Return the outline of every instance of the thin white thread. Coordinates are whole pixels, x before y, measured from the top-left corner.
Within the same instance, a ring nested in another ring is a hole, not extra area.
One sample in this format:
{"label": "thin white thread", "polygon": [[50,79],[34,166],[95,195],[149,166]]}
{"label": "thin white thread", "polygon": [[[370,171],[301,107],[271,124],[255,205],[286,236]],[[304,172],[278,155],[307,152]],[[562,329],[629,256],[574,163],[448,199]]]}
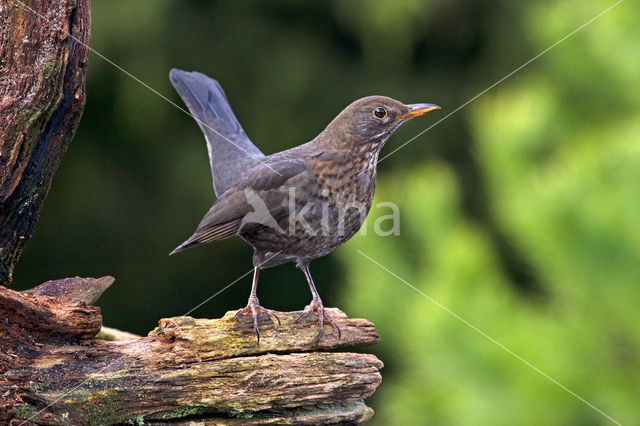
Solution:
{"label": "thin white thread", "polygon": [[379,160],[377,164],[381,162],[399,150],[449,117],[465,107],[483,95],[487,92],[503,82],[546,53],[593,22],[597,19],[617,6],[625,0],[619,0],[562,38],[505,76],[500,79],[484,90],[460,106],[437,121],[433,124],[410,139]]}
{"label": "thin white thread", "polygon": [[[91,52],[98,56],[155,94],[173,106],[191,117],[206,128],[212,131],[239,149],[277,174],[281,176],[281,174],[259,158],[255,156],[226,137],[219,132],[191,114],[189,111],[184,109],[156,90],[102,54],[80,40],[76,37],[65,30],[61,30],[69,37],[81,45],[85,47]],[[52,23],[46,17],[24,3],[20,0],[14,0],[22,6],[50,24]]]}
{"label": "thin white thread", "polygon": [[[89,379],[83,381],[79,384],[40,410],[18,425],[21,426],[32,419],[36,417],[41,413],[57,403],[61,400],[66,397],[89,381]],[[247,272],[223,288],[207,299],[180,316],[185,316],[191,313],[198,308],[217,296],[230,287],[251,273],[254,270],[252,269]],[[95,372],[92,374],[100,374],[108,368],[118,365],[118,360],[109,364]],[[281,250],[259,264],[258,267],[261,266],[282,252]]]}
{"label": "thin white thread", "polygon": [[434,304],[460,321],[502,349],[541,375],[567,392],[610,420],[620,426],[622,426],[622,424],[608,415],[591,403],[537,367],[496,340],[443,305],[414,286],[393,272],[358,249],[356,251],[367,259],[417,292]]}

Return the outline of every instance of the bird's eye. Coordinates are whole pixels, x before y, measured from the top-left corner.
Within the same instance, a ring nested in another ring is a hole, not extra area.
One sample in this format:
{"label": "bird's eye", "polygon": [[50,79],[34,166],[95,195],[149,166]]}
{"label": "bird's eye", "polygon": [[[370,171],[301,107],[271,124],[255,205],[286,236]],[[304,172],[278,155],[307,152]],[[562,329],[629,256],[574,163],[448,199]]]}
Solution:
{"label": "bird's eye", "polygon": [[374,109],[373,114],[376,118],[380,119],[384,119],[388,114],[386,109],[382,107],[376,107],[378,108]]}

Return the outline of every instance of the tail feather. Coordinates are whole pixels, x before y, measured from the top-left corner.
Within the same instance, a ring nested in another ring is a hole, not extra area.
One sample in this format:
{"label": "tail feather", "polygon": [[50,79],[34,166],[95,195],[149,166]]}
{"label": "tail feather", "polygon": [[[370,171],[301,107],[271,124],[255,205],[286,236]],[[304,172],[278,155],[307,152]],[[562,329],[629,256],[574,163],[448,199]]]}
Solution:
{"label": "tail feather", "polygon": [[205,136],[210,160],[215,193],[218,197],[239,180],[247,170],[258,164],[265,156],[251,141],[247,136],[232,110],[223,89],[217,81],[197,72],[188,72],[176,69],[172,69],[170,73],[170,81],[198,123]]}
{"label": "tail feather", "polygon": [[[242,131],[242,128],[230,106],[225,93],[219,83],[203,74],[196,72],[188,72],[176,69],[172,69],[170,73],[170,79],[175,88],[195,118],[202,121],[205,125],[213,125],[227,127],[226,131],[230,133],[238,133]],[[224,123],[216,123],[217,118]]]}

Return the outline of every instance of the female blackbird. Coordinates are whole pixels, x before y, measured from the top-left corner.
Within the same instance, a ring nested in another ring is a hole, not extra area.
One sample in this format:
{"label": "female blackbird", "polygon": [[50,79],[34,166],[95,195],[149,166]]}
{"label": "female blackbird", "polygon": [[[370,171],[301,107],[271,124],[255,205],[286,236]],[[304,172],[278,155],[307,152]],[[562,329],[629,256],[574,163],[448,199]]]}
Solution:
{"label": "female blackbird", "polygon": [[309,270],[310,261],[329,253],[344,243],[358,231],[367,215],[374,195],[377,158],[384,144],[395,131],[410,119],[441,108],[432,104],[418,104],[408,105],[387,97],[371,96],[357,100],[345,108],[316,138],[302,145],[281,152],[266,156],[250,141],[235,116],[219,83],[200,73],[173,69],[170,73],[171,82],[197,121],[206,138],[217,200],[203,218],[192,236],[174,250],[172,254],[200,244],[238,236],[254,247],[254,275],[248,304],[235,315],[252,314],[254,329],[259,342],[258,314],[263,312],[278,318],[273,311],[260,306],[256,293],[259,270],[292,261],[304,272],[313,297],[299,318],[315,312],[319,324],[318,343],[322,337],[325,321],[336,328],[340,339],[340,330],[336,322],[325,311]]}

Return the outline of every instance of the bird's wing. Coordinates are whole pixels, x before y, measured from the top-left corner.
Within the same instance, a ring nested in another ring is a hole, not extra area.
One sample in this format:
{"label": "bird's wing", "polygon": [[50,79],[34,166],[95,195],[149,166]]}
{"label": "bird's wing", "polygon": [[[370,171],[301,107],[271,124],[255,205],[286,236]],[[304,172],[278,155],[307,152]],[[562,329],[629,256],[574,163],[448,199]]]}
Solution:
{"label": "bird's wing", "polygon": [[284,187],[289,188],[287,184],[293,179],[308,170],[307,158],[285,158],[277,160],[271,160],[269,164],[261,165],[248,173],[233,187],[235,191],[249,189],[256,191],[265,191],[280,190]]}
{"label": "bird's wing", "polygon": [[264,161],[265,156],[251,141],[247,136],[232,110],[221,86],[217,81],[197,72],[188,72],[172,68],[169,79],[197,122],[205,136],[210,160],[214,191],[218,197],[239,181],[245,172]]}
{"label": "bird's wing", "polygon": [[277,226],[276,220],[286,213],[285,199],[288,195],[289,187],[296,185],[308,170],[306,159],[285,159],[273,163],[258,166],[253,170],[249,172],[235,185],[216,201],[201,221],[193,235],[171,253],[172,254],[200,244],[219,240],[236,235],[243,231],[262,226]]}

